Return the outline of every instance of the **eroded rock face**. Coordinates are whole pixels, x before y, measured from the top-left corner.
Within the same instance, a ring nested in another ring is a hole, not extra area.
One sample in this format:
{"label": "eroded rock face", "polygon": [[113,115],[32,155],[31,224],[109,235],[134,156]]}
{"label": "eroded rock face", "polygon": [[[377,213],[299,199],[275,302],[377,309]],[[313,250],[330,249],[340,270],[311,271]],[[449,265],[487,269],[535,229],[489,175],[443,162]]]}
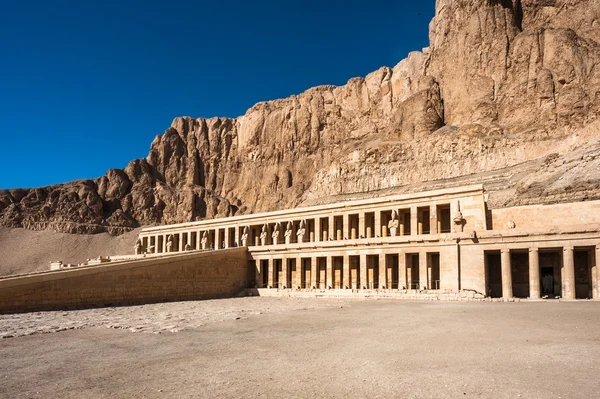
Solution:
{"label": "eroded rock face", "polygon": [[[585,145],[587,141],[600,136],[597,121],[600,111],[600,0],[437,0],[435,20],[430,25],[430,47],[410,55],[393,68],[384,67],[363,78],[352,78],[344,87],[320,86],[289,98],[256,104],[239,118],[192,119],[188,117],[176,118],[163,135],[155,137],[147,158],[133,161],[123,170],[111,170],[100,178],[35,189],[0,191],[0,224],[75,233],[109,232],[116,234],[140,225],[183,222],[205,218],[294,207],[321,197],[382,189],[500,169]],[[532,202],[527,187],[538,187],[532,175],[520,185],[511,204],[519,202],[519,195]],[[596,173],[586,174],[586,199],[600,197],[600,189],[590,191],[600,180]]]}

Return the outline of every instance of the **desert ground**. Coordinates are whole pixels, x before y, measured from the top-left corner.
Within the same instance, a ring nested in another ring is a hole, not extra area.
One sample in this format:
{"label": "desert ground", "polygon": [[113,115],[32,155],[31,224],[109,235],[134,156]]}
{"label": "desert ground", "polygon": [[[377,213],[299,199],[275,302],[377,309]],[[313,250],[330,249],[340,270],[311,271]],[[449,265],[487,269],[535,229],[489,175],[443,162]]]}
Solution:
{"label": "desert ground", "polygon": [[597,327],[600,314],[598,302],[465,303],[376,300],[344,300],[253,297],[210,301],[184,302],[63,312],[0,315],[0,372],[0,398],[83,398],[306,397],[509,398],[600,398],[600,332]]}

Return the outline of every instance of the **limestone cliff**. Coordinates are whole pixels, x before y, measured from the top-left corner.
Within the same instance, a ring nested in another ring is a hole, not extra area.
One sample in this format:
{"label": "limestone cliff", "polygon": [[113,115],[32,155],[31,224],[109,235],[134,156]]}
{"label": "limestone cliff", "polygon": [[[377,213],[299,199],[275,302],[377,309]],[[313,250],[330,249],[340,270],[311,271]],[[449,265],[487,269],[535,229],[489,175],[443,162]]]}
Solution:
{"label": "limestone cliff", "polygon": [[[256,104],[242,117],[202,119],[176,118],[163,135],[155,137],[147,158],[133,161],[123,170],[111,170],[100,178],[35,189],[0,191],[0,224],[77,233],[108,231],[114,235],[140,225],[177,222],[292,207],[320,198],[389,188],[491,171],[546,157],[543,182],[537,181],[535,172],[514,183],[513,196],[504,203],[580,200],[600,197],[600,174],[596,167],[580,174],[558,164],[551,174],[546,167],[557,162],[555,153],[582,152],[580,162],[596,166],[597,145],[585,152],[589,141],[599,137],[600,93],[600,0],[437,0],[435,17],[430,26],[430,47],[410,55],[393,68],[384,67],[363,78],[352,78],[344,87],[320,86],[289,98]],[[563,184],[550,184],[560,178]]]}

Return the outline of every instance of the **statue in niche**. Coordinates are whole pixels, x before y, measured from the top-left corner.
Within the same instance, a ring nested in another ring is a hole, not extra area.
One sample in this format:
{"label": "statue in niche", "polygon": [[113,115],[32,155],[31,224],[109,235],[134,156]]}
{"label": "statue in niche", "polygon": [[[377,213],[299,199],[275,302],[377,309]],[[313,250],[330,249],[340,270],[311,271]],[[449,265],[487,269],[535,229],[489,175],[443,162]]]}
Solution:
{"label": "statue in niche", "polygon": [[457,211],[454,216],[453,220],[455,227],[455,232],[463,232],[466,222],[460,209],[460,201],[457,206]]}
{"label": "statue in niche", "polygon": [[205,251],[208,240],[208,238],[207,231],[204,231],[201,240],[201,244],[203,251],[204,249]]}
{"label": "statue in niche", "polygon": [[136,255],[142,253],[142,242],[141,238],[138,237],[134,246],[134,252]]}
{"label": "statue in niche", "polygon": [[267,238],[268,232],[267,234],[268,227],[266,223],[265,223],[262,228],[261,234],[260,235],[261,245],[264,246],[266,245]]}
{"label": "statue in niche", "polygon": [[399,225],[398,215],[397,214],[396,210],[392,210],[391,220],[388,223],[388,228],[390,231],[391,236],[396,236]]}
{"label": "statue in niche", "polygon": [[249,227],[245,225],[242,236],[241,237],[242,246],[247,246],[247,242],[249,235]]}
{"label": "statue in niche", "polygon": [[274,227],[274,230],[272,234],[273,244],[276,245],[278,244],[278,240],[280,235],[280,223],[276,223]]}
{"label": "statue in niche", "polygon": [[284,236],[285,236],[285,243],[288,244],[290,243],[292,234],[293,234],[293,226],[291,222],[288,222]]}
{"label": "statue in niche", "polygon": [[297,236],[298,242],[301,243],[303,242],[303,238],[305,234],[305,223],[302,219],[300,222],[298,230],[296,234]]}
{"label": "statue in niche", "polygon": [[171,235],[169,235],[167,239],[166,248],[166,253],[171,252],[171,251],[173,244],[173,236]]}

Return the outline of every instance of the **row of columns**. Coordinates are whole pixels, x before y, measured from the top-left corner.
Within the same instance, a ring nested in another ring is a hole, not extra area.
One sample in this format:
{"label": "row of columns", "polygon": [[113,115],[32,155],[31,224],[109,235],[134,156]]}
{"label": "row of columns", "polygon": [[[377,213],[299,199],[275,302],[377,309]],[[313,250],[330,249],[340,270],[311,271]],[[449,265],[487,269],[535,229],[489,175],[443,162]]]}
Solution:
{"label": "row of columns", "polygon": [[[302,287],[305,274],[302,261],[310,259],[310,279],[309,286],[318,288],[320,281],[320,270],[319,259],[325,259],[325,288],[334,287],[334,258],[342,258],[342,274],[341,288],[372,288],[375,282],[370,280],[368,272],[369,268],[367,254],[351,255],[359,258],[358,276],[360,284],[358,287],[354,287],[351,275],[350,254],[321,257],[313,256],[309,258],[300,256],[293,258],[284,257],[263,259],[268,261],[267,274],[267,286],[276,287],[276,272],[275,261],[281,261],[281,274],[286,277],[291,275],[288,265],[288,259],[295,259],[296,269],[295,281],[291,281],[292,287]],[[378,256],[379,264],[371,266],[378,269],[377,287],[391,288],[389,283],[392,279],[388,275],[389,268],[387,254],[372,254]],[[419,264],[418,273],[421,286],[426,286],[430,289],[429,253],[424,252],[407,254],[410,255],[419,255]],[[397,271],[398,279],[397,283],[399,288],[405,287],[411,289],[407,285],[407,265],[406,261],[407,253],[401,252],[398,256],[398,262]],[[262,280],[261,259],[256,266],[256,278],[257,286]],[[287,285],[288,281],[279,282],[280,287],[292,288]]]}
{"label": "row of columns", "polygon": [[[575,275],[574,246],[563,247],[562,286],[562,298],[569,300],[576,299]],[[539,248],[529,248],[529,277],[530,299],[539,299],[541,295],[540,283]],[[511,255],[510,249],[501,249],[502,294],[503,298],[508,299],[513,298]],[[595,250],[596,265],[593,266],[592,271],[593,294],[595,298],[600,298],[600,274],[597,263],[600,258],[600,246],[596,246]]]}
{"label": "row of columns", "polygon": [[[146,249],[153,248],[153,253],[181,252],[186,250],[186,248],[198,250],[201,249],[215,249],[231,247],[230,242],[231,231],[234,230],[234,242],[239,243],[239,227],[227,227],[227,228],[196,230],[192,230],[152,235],[146,235],[142,237],[142,247]],[[202,238],[205,231],[210,234],[207,235],[208,239],[206,243],[202,244]],[[169,236],[174,237],[169,248]],[[195,233],[195,238],[193,239],[193,233]],[[221,230],[224,230],[223,234],[221,234]]]}

